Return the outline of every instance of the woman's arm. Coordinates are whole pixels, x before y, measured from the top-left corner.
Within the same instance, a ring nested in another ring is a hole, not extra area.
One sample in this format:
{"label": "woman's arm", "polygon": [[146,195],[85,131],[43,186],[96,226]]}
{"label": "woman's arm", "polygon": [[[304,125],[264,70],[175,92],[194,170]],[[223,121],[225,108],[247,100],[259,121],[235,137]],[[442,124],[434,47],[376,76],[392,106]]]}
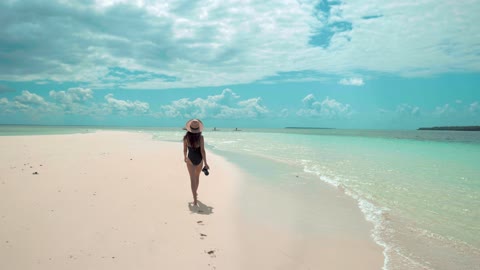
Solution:
{"label": "woman's arm", "polygon": [[184,160],[185,162],[189,161],[187,159],[187,143],[185,139],[184,139],[183,143],[184,142],[183,152],[184,156]]}
{"label": "woman's arm", "polygon": [[208,166],[206,154],[204,146],[204,139],[203,134],[200,139],[200,143],[201,151],[204,162],[204,167],[207,169],[209,169],[209,166]]}

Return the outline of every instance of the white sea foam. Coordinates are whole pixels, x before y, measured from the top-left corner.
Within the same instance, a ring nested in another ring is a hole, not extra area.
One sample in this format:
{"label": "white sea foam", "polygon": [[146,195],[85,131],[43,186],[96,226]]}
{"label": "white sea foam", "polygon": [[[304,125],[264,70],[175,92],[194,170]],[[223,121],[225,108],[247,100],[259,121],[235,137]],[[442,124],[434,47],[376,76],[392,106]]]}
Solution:
{"label": "white sea foam", "polygon": [[347,195],[351,197],[357,201],[358,205],[364,216],[367,221],[372,223],[374,227],[371,233],[371,236],[375,242],[383,248],[384,264],[382,269],[386,270],[390,269],[388,267],[390,261],[389,256],[390,252],[393,247],[387,244],[382,237],[382,234],[385,230],[385,225],[386,221],[384,217],[385,213],[389,210],[386,208],[381,208],[376,206],[370,202],[344,186],[338,177],[332,178],[321,174],[321,172],[313,166],[306,165],[311,162],[307,160],[302,160],[301,162],[304,166],[304,172],[316,175],[322,181],[342,190]]}
{"label": "white sea foam", "polygon": [[238,143],[238,141],[220,141],[222,142],[218,142],[218,144],[231,144]]}
{"label": "white sea foam", "polygon": [[[384,261],[383,270],[396,269],[417,269],[431,270],[433,269],[424,264],[418,262],[403,253],[399,248],[395,247],[394,243],[387,243],[389,242],[386,238],[391,237],[391,233],[393,230],[389,224],[388,217],[390,209],[377,206],[363,196],[345,186],[342,182],[346,180],[338,177],[330,177],[322,174],[320,169],[313,165],[307,160],[300,160],[304,167],[304,172],[316,175],[320,180],[337,188],[343,191],[346,195],[351,197],[357,201],[358,206],[362,212],[365,218],[368,222],[372,223],[374,227],[371,232],[371,236],[375,243],[376,243],[383,248]],[[404,263],[395,266],[391,265],[392,261],[392,256],[399,258]]]}

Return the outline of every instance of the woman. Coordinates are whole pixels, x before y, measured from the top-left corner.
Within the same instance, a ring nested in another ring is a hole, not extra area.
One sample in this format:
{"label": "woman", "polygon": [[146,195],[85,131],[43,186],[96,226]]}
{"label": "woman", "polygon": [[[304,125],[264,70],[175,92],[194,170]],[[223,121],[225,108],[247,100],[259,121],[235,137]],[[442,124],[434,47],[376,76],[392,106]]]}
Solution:
{"label": "woman", "polygon": [[[202,166],[204,163],[204,168],[208,170],[209,168],[207,162],[206,155],[204,147],[204,139],[201,133],[204,127],[203,123],[197,119],[192,119],[187,122],[185,128],[187,132],[183,139],[184,147],[183,151],[184,153],[184,161],[186,162],[188,171],[190,176],[192,194],[194,199],[193,204],[197,206],[197,192],[199,184],[199,176],[202,170]],[[188,155],[186,154],[188,149]]]}

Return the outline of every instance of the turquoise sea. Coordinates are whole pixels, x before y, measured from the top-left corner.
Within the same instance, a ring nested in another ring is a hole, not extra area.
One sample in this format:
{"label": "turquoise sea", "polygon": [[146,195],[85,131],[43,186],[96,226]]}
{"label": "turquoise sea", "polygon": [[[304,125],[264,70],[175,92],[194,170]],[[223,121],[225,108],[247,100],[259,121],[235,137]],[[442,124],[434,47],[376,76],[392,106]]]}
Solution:
{"label": "turquoise sea", "polygon": [[[373,224],[372,239],[383,247],[386,258],[384,269],[480,269],[480,132],[442,131],[413,131],[288,129],[245,129],[235,132],[229,127],[218,131],[206,130],[204,136],[208,148],[234,162],[248,172],[258,176],[255,181],[263,181],[271,185],[278,185],[288,192],[291,183],[304,185],[305,199],[315,194],[315,187],[321,184],[332,185],[356,200],[366,219]],[[89,132],[104,128],[94,127],[44,127],[0,126],[0,135],[16,135]],[[181,141],[184,131],[179,128],[118,128],[152,133],[154,139],[169,141]]]}

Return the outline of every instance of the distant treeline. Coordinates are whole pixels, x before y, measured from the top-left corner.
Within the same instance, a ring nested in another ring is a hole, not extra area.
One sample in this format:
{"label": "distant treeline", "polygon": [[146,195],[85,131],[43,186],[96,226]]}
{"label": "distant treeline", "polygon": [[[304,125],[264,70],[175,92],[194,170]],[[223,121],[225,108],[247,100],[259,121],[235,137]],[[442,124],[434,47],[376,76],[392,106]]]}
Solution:
{"label": "distant treeline", "polygon": [[418,130],[443,130],[462,131],[480,131],[480,126],[444,126],[440,127],[426,127],[418,128]]}

